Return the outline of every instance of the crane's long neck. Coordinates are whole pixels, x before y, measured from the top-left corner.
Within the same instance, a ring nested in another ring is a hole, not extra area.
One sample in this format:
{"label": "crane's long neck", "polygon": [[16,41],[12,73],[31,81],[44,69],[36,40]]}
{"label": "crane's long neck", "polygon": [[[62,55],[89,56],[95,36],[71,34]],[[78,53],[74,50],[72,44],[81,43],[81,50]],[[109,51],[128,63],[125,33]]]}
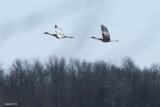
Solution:
{"label": "crane's long neck", "polygon": [[43,33],[46,34],[53,36],[58,36],[56,34],[52,34],[47,32]]}
{"label": "crane's long neck", "polygon": [[103,41],[103,39],[102,38],[92,37],[91,38]]}

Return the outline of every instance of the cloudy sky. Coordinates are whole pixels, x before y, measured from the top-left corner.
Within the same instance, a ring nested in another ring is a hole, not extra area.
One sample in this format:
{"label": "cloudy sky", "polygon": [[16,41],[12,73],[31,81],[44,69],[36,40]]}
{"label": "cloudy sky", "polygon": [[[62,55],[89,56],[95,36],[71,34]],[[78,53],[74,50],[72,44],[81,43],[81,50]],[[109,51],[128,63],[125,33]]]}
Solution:
{"label": "cloudy sky", "polygon": [[[0,0],[0,11],[1,15],[0,19],[0,61],[5,67],[13,63],[11,62],[17,58],[26,59],[38,58],[44,62],[50,56],[55,56],[70,58],[78,58],[84,60],[90,61],[103,60],[107,61],[111,60],[112,62],[119,63],[122,58],[128,56],[134,59],[134,60],[139,67],[148,66],[153,63],[160,63],[160,52],[159,48],[160,44],[160,0],[92,0],[26,0]],[[118,39],[120,42],[112,43],[105,43],[89,38],[93,36],[101,37],[100,23],[107,26],[111,35],[112,40]],[[52,36],[41,34],[47,31],[54,34],[54,25],[56,24],[62,28],[66,35],[76,37],[73,39],[64,39],[58,40]]]}

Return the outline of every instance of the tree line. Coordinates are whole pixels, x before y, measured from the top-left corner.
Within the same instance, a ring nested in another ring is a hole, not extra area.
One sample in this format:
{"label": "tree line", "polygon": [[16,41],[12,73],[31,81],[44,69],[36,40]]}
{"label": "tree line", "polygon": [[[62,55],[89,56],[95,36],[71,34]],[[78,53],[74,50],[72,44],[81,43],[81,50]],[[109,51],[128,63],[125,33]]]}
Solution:
{"label": "tree line", "polygon": [[8,68],[8,73],[0,66],[0,107],[6,107],[6,104],[17,104],[11,107],[160,107],[160,64],[153,64],[147,68],[140,69],[131,58],[127,57],[122,60],[121,66],[107,62],[101,61],[89,62],[85,61],[81,61],[77,59],[70,59],[69,61],[64,58],[50,57],[46,64],[38,60],[31,61],[18,59],[14,61],[12,65]]}

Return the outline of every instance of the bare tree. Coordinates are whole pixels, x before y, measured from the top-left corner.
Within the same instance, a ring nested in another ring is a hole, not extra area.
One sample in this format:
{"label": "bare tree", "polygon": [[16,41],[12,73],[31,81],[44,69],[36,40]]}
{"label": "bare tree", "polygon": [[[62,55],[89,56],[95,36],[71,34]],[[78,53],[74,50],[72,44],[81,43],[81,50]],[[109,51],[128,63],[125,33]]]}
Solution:
{"label": "bare tree", "polygon": [[4,106],[5,102],[17,102],[18,106],[27,107],[73,107],[160,107],[160,64],[154,64],[149,68],[140,69],[134,62],[131,58],[127,57],[122,60],[122,65],[120,66],[102,61],[91,62],[81,61],[77,59],[72,59],[67,62],[65,58],[50,57],[47,63],[45,64],[38,60],[28,61],[19,59],[15,60],[9,70],[9,74],[4,74],[5,70],[0,67],[0,106]]}

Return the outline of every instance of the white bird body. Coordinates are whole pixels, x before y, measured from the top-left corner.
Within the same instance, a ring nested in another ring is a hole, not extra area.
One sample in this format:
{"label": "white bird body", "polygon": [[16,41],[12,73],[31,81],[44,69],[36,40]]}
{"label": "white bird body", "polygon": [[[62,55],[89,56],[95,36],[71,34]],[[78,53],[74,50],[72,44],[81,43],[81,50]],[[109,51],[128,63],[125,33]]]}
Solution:
{"label": "white bird body", "polygon": [[55,29],[56,34],[62,36],[63,37],[64,36],[64,32],[63,32],[61,28],[60,30],[60,28],[56,26]]}
{"label": "white bird body", "polygon": [[47,32],[43,33],[46,34],[48,34],[52,36],[54,36],[58,39],[67,38],[73,38],[75,37],[65,36],[64,33],[61,28],[59,28],[56,24],[55,26],[55,30],[56,34],[51,34]]}
{"label": "white bird body", "polygon": [[59,28],[56,24],[55,27],[55,31],[59,39],[62,39],[64,37],[64,33],[61,28]]}
{"label": "white bird body", "polygon": [[64,36],[57,34],[58,38],[61,39],[64,37]]}

